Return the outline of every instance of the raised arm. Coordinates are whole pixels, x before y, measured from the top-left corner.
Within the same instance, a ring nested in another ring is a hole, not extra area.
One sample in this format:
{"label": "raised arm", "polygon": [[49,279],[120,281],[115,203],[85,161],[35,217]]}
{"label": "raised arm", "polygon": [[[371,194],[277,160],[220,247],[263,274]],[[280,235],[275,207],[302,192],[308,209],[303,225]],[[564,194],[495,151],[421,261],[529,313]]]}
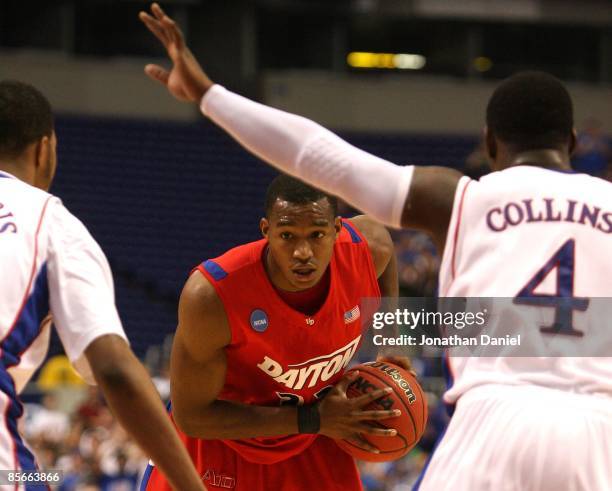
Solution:
{"label": "raised arm", "polygon": [[212,82],[202,69],[186,45],[179,27],[156,4],[152,5],[152,15],[142,12],[139,17],[164,45],[173,64],[170,72],[156,65],[147,65],[145,71],[150,77],[166,86],[171,94],[179,100],[200,103],[203,113],[232,136],[248,150],[280,170],[302,179],[319,188],[341,197],[357,208],[392,227],[415,227],[429,232],[439,247],[443,247],[460,173],[448,168],[399,166],[356,148],[313,121],[260,104],[230,92]]}

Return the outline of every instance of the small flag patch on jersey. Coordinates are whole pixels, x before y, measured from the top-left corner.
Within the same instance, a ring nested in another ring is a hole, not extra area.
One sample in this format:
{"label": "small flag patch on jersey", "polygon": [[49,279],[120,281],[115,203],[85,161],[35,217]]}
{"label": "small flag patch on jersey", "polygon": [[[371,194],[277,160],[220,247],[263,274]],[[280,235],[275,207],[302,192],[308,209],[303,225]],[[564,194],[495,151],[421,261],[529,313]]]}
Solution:
{"label": "small flag patch on jersey", "polygon": [[355,307],[348,311],[344,313],[344,320],[345,324],[349,324],[359,319],[360,317],[360,309],[358,305],[355,306]]}

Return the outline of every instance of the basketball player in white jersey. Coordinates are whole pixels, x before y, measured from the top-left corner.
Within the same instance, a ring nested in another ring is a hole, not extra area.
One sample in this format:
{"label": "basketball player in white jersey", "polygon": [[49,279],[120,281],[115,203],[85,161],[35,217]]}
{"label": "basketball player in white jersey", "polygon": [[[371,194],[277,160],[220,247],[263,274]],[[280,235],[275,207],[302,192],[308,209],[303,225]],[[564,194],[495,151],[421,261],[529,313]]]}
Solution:
{"label": "basketball player in white jersey", "polygon": [[[86,380],[99,384],[113,413],[144,450],[163,470],[176,489],[205,489],[170,422],[146,371],[130,350],[114,302],[113,281],[108,263],[102,251],[83,224],[64,207],[59,199],[48,193],[56,168],[56,139],[51,108],[45,97],[32,86],[14,81],[1,81],[0,89],[0,413],[3,417],[0,426],[0,470],[34,471],[38,468],[34,457],[19,433],[17,424],[24,411],[18,395],[47,353],[52,318],[68,357]],[[16,484],[9,489],[41,489],[31,484],[20,485]]]}
{"label": "basketball player in white jersey", "polygon": [[[567,172],[575,140],[571,98],[561,83],[552,76],[538,72],[518,74],[502,83],[493,94],[487,109],[486,148],[495,172],[476,182],[449,168],[397,166],[358,149],[312,121],[261,105],[230,92],[210,80],[186,46],[178,26],[154,3],[151,16],[143,12],[139,17],[164,45],[174,65],[170,71],[150,64],[144,70],[153,79],[164,84],[175,98],[200,104],[202,112],[252,152],[275,167],[338,196],[389,226],[419,228],[431,234],[442,254],[439,288],[442,297],[538,297],[537,287],[550,276],[559,297],[571,298],[577,311],[589,308],[580,299],[612,296],[612,263],[606,253],[612,249],[612,184],[596,178]],[[453,418],[418,485],[423,490],[530,490],[612,490],[612,358],[451,358],[454,385],[445,393],[445,401],[456,406]],[[560,324],[568,339],[579,338],[571,324]]]}

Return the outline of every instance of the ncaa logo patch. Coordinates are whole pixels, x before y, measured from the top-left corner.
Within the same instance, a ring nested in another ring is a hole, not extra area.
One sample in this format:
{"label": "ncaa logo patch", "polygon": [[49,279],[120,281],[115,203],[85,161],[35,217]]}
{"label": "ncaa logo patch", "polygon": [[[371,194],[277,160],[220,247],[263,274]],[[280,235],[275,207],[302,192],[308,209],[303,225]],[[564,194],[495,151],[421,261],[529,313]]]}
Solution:
{"label": "ncaa logo patch", "polygon": [[268,316],[264,311],[260,309],[256,309],[251,313],[250,318],[250,324],[253,329],[258,332],[263,332],[267,329],[269,325]]}

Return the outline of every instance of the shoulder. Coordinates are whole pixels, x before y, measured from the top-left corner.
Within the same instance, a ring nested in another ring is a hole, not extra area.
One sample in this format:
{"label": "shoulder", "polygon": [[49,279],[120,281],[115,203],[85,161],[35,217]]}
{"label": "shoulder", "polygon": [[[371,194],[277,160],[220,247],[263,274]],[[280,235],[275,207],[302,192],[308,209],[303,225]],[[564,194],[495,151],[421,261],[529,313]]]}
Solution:
{"label": "shoulder", "polygon": [[261,255],[265,246],[265,239],[237,246],[231,249],[219,256],[202,262],[198,267],[200,271],[215,281],[225,279],[228,275],[233,277],[242,272],[250,273],[252,267],[256,266],[258,261],[260,261]]}
{"label": "shoulder", "polygon": [[0,175],[0,194],[3,198],[0,208],[10,207],[12,211],[19,212],[19,214],[33,220],[37,220],[41,218],[48,220],[54,209],[63,207],[59,198],[45,191],[20,180],[16,178],[5,178]]}
{"label": "shoulder", "polygon": [[187,344],[195,347],[202,344],[202,339],[206,339],[211,345],[224,346],[229,344],[231,336],[226,314],[223,304],[213,284],[201,272],[196,270],[190,276],[184,286],[179,301],[179,329]]}
{"label": "shoulder", "polygon": [[73,214],[62,204],[61,200],[49,194],[44,219],[49,235],[49,241],[51,250],[59,254],[64,253],[77,257],[81,257],[88,254],[95,258],[105,257],[101,247],[91,234],[83,222]]}
{"label": "shoulder", "polygon": [[189,314],[194,314],[199,315],[203,318],[213,318],[223,313],[224,314],[222,303],[215,288],[211,283],[201,272],[196,270],[190,276],[186,282],[182,291],[180,299],[180,307],[183,309],[187,308]]}
{"label": "shoulder", "polygon": [[391,256],[394,252],[394,245],[390,234],[384,225],[372,218],[366,215],[359,215],[347,221],[356,227],[365,239],[373,259],[377,274],[381,274],[388,263]]}

